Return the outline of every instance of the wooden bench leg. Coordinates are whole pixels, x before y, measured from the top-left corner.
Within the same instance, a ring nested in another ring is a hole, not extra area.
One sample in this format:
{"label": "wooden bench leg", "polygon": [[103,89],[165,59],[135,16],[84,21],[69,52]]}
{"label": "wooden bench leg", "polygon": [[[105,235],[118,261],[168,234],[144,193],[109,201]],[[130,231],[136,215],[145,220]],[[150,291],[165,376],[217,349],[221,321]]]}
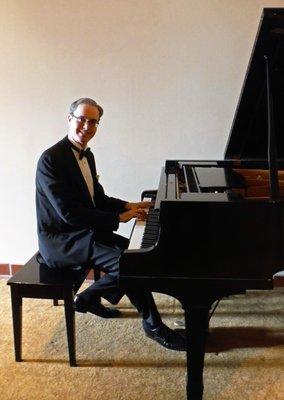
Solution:
{"label": "wooden bench leg", "polygon": [[76,366],[76,351],[75,344],[76,346],[75,339],[75,311],[73,302],[74,298],[72,291],[69,291],[65,293],[64,303],[65,311],[65,316],[67,335],[68,346],[69,356],[69,360],[70,366]]}
{"label": "wooden bench leg", "polygon": [[19,288],[17,286],[11,285],[11,298],[12,308],[13,324],[14,340],[15,360],[19,362],[20,361],[22,361],[22,297],[19,292]]}

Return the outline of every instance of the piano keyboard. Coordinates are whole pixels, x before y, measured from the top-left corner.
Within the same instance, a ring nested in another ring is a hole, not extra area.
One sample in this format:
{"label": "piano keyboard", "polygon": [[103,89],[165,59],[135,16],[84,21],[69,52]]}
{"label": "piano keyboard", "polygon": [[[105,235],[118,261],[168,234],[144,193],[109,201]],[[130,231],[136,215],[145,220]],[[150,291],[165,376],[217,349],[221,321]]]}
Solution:
{"label": "piano keyboard", "polygon": [[136,249],[145,248],[153,246],[157,242],[158,238],[159,230],[159,221],[158,223],[159,212],[151,208],[148,213],[147,220],[145,221],[136,220],[131,234],[130,241],[128,249]]}

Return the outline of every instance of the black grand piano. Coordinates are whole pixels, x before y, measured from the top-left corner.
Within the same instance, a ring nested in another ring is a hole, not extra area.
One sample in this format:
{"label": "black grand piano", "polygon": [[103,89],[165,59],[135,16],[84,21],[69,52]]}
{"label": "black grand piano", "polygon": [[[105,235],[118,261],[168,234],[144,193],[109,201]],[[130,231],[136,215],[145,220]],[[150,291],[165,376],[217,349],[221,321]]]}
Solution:
{"label": "black grand piano", "polygon": [[136,286],[171,295],[180,301],[184,309],[187,344],[187,400],[201,400],[203,393],[203,374],[204,356],[210,309],[213,303],[222,297],[245,292],[249,289],[273,289],[273,274],[284,269],[283,245],[284,241],[284,54],[284,9],[265,8],[263,13],[225,153],[225,160],[208,161],[168,160],[163,168],[157,193],[149,193],[155,197],[155,206],[149,215],[141,248],[126,250],[120,261],[120,285],[125,288]]}

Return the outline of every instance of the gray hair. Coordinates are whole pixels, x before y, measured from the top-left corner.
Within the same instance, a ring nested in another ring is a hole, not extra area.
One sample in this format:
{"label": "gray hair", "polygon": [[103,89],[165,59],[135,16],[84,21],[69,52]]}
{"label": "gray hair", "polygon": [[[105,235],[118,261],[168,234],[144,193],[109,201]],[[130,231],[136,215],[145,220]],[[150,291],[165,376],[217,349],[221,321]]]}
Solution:
{"label": "gray hair", "polygon": [[74,112],[80,104],[87,104],[89,105],[97,108],[99,112],[100,119],[103,114],[103,108],[94,101],[93,99],[89,98],[81,98],[73,102],[70,106],[70,114],[73,114]]}

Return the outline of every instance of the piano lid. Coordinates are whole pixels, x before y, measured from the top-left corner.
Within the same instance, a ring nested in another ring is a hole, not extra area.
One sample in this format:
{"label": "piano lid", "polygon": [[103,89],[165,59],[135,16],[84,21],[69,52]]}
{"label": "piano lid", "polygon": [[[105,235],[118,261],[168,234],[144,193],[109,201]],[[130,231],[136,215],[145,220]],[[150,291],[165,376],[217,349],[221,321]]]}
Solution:
{"label": "piano lid", "polygon": [[271,71],[275,129],[277,145],[277,155],[278,159],[284,158],[284,65],[284,8],[264,8],[245,78],[237,108],[235,114],[225,152],[225,159],[267,159],[268,139],[267,101],[266,82],[266,73],[264,56],[268,56],[271,64]]}

